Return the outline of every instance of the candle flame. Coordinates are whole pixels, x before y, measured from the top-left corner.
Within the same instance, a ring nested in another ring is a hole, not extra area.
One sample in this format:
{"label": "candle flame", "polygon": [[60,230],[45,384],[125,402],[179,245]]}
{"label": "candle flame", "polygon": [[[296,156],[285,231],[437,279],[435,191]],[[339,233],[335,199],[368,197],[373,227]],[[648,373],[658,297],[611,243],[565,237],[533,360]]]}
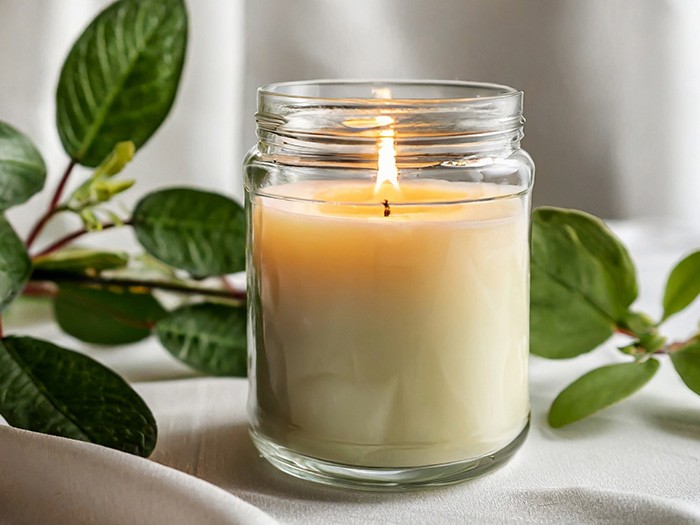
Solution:
{"label": "candle flame", "polygon": [[375,186],[375,193],[379,191],[383,184],[390,183],[397,189],[399,188],[398,177],[398,171],[396,166],[395,155],[396,157],[394,138],[394,132],[393,128],[379,130],[378,161],[378,169],[377,178]]}
{"label": "candle flame", "polygon": [[[375,118],[382,127],[379,131],[378,156],[378,169],[377,178],[374,191],[377,193],[385,183],[390,183],[394,188],[399,189],[398,172],[395,159],[396,155],[394,138],[395,134],[392,126],[394,119],[388,116],[384,115]],[[390,99],[392,98],[391,88],[387,87],[374,87],[372,90],[373,98]]]}

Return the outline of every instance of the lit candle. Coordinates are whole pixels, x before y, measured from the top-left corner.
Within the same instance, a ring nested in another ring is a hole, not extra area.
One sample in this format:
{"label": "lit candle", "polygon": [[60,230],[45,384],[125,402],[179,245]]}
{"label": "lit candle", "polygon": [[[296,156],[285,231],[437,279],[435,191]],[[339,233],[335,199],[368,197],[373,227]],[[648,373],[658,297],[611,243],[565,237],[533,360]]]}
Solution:
{"label": "lit candle", "polygon": [[518,195],[522,188],[483,182],[461,182],[400,177],[395,162],[394,133],[390,122],[380,117],[378,129],[378,181],[348,180],[307,180],[265,187],[252,200],[253,237],[252,254],[259,289],[257,358],[257,422],[259,429],[278,444],[305,455],[330,462],[363,467],[415,467],[463,461],[497,452],[516,439],[528,422],[529,406],[527,380],[528,326],[528,209]]}

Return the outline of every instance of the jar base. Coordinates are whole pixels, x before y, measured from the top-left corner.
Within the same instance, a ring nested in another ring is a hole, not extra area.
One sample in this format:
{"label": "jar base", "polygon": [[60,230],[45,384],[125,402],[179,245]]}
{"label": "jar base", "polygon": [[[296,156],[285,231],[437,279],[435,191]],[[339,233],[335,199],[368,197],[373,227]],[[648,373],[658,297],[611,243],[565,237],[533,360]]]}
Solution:
{"label": "jar base", "polygon": [[251,428],[249,432],[252,440],[257,449],[265,459],[278,469],[297,478],[328,485],[359,490],[376,491],[400,491],[452,484],[480,476],[501,466],[520,448],[529,431],[529,421],[516,438],[500,450],[481,457],[455,462],[425,466],[388,468],[384,467],[364,467],[341,464],[315,458],[298,453],[276,443]]}

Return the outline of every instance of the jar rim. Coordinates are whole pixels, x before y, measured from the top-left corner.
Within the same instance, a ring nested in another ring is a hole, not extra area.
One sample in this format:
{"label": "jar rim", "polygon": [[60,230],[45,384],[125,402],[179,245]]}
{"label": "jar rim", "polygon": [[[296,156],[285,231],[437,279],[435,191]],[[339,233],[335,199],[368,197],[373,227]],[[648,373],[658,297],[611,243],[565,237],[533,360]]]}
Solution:
{"label": "jar rim", "polygon": [[[455,80],[443,80],[401,79],[396,80],[372,79],[321,79],[315,80],[292,81],[272,83],[258,88],[258,96],[278,98],[286,104],[308,104],[314,102],[332,106],[340,104],[349,104],[361,106],[385,106],[406,104],[424,106],[439,106],[445,104],[452,104],[494,101],[516,97],[522,97],[522,91],[503,84]],[[402,96],[403,92],[430,93],[439,90],[451,91],[462,96]],[[329,96],[325,93],[334,90],[343,93],[352,93],[355,89],[359,92],[365,91],[367,96]]]}
{"label": "jar rim", "polygon": [[258,89],[258,109],[256,117],[260,151],[288,162],[301,162],[304,158],[361,159],[371,153],[376,154],[377,142],[382,133],[390,133],[394,138],[396,157],[404,165],[458,159],[477,153],[511,150],[518,145],[523,135],[523,92],[504,85],[480,82],[429,80],[309,80],[271,84]]}

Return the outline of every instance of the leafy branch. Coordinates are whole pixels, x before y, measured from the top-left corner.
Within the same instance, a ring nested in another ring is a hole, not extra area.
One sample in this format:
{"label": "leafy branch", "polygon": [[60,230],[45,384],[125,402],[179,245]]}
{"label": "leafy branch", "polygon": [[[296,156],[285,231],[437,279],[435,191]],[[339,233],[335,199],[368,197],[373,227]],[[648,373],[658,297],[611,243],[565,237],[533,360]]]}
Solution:
{"label": "leafy branch", "polygon": [[72,171],[77,161],[71,159],[67,167],[63,173],[46,212],[40,217],[29,233],[26,243],[27,249],[31,248],[34,243],[49,221],[57,212],[58,204],[61,198],[66,185]]}
{"label": "leafy branch", "polygon": [[700,332],[683,341],[671,341],[659,331],[666,320],[690,305],[700,293],[700,252],[692,253],[677,264],[668,277],[663,302],[664,314],[656,323],[649,315],[634,310],[630,307],[637,297],[637,285],[634,265],[626,249],[601,220],[582,212],[552,208],[539,208],[533,213],[531,271],[531,352],[542,357],[557,359],[574,357],[590,351],[604,343],[615,333],[626,336],[630,340],[618,349],[631,361],[601,367],[588,372],[563,390],[553,402],[548,419],[551,426],[559,427],[575,422],[624,399],[643,387],[657,372],[661,357],[668,356],[683,382],[695,393],[700,394]]}
{"label": "leafy branch", "polygon": [[[3,333],[1,312],[22,293],[50,299],[60,328],[78,340],[101,345],[126,344],[154,335],[169,353],[195,369],[208,374],[243,376],[246,372],[246,313],[243,294],[232,288],[225,275],[245,269],[245,214],[240,205],[222,195],[189,188],[170,188],[145,195],[126,218],[109,209],[113,199],[137,183],[120,175],[169,114],[178,89],[187,43],[188,20],[184,0],[118,0],[101,12],[79,36],[62,66],[56,96],[56,125],[68,162],[47,206],[23,243],[2,213],[25,202],[44,187],[47,175],[43,157],[27,136],[0,120],[0,414],[13,426],[93,442],[143,456],[151,454],[158,434],[153,413],[125,381],[93,359],[43,340]],[[662,323],[692,303],[700,292],[700,251],[688,256],[671,271],[664,297],[664,314],[658,322],[630,308],[638,294],[634,266],[626,250],[599,219],[577,211],[543,208],[533,213],[532,256],[531,351],[546,358],[571,358],[594,349],[619,332],[630,339],[620,350],[629,362],[610,365],[588,372],[558,395],[548,416],[552,427],[574,422],[629,396],[653,378],[662,360],[669,358],[683,381],[700,394],[700,334],[672,343],[660,331]],[[122,251],[75,248],[71,244],[100,230],[130,228],[147,255],[138,258]],[[35,249],[49,222],[64,213],[77,223],[74,230]],[[68,197],[64,197],[77,165],[94,169]],[[187,300],[169,312],[153,292],[167,292]]]}
{"label": "leafy branch", "polygon": [[[66,235],[55,241],[34,255],[34,258],[38,258],[46,256],[70,244],[77,239],[87,234],[91,231],[86,228],[83,228]],[[121,224],[111,223],[101,223],[97,229],[97,231],[104,231],[112,228],[129,224],[127,220]],[[27,248],[29,248],[30,244],[28,239],[27,244]]]}
{"label": "leafy branch", "polygon": [[[168,352],[195,369],[212,374],[245,375],[245,296],[225,286],[225,274],[243,270],[245,217],[241,206],[224,196],[188,188],[159,190],[142,198],[129,218],[124,218],[110,209],[112,200],[137,182],[120,176],[139,148],[149,140],[169,113],[178,88],[186,49],[188,24],[184,0],[119,0],[105,9],[86,28],[70,50],[60,74],[56,96],[56,125],[69,160],[46,207],[23,243],[5,217],[0,214],[0,313],[22,293],[51,299],[59,327],[79,340],[107,346],[134,342],[155,334]],[[0,315],[0,413],[12,426],[90,441],[147,457],[154,448],[157,434],[156,423],[148,407],[126,382],[97,362],[81,354],[38,339],[4,334]],[[25,134],[0,121],[0,212],[21,204],[43,188],[46,180],[46,167],[40,153]],[[69,247],[77,240],[99,231],[123,227],[132,229],[148,255],[137,259],[124,252]],[[41,239],[47,225],[59,214],[71,215],[80,225],[75,230],[28,253]],[[184,304],[168,312],[152,292],[166,292],[186,299]],[[65,195],[77,165],[94,169],[69,195]],[[214,276],[223,286],[210,287],[199,280]]]}
{"label": "leafy branch", "polygon": [[109,289],[122,288],[128,290],[136,290],[139,294],[144,291],[161,290],[170,292],[222,299],[238,306],[243,306],[245,301],[245,295],[234,289],[222,289],[200,286],[196,284],[156,279],[147,279],[123,277],[113,277],[102,275],[95,276],[83,273],[74,273],[35,269],[32,275],[30,283],[45,282],[60,284],[72,283],[82,285],[91,285],[96,288]]}

